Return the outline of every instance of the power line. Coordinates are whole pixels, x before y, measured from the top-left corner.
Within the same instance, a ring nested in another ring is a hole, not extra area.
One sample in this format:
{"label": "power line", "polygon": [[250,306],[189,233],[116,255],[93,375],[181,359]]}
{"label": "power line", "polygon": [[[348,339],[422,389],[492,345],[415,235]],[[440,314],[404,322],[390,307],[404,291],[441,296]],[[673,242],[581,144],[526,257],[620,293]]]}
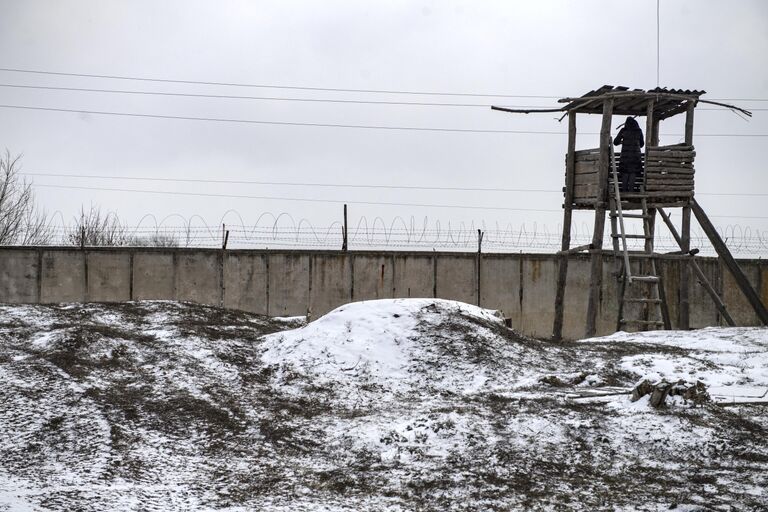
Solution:
{"label": "power line", "polygon": [[106,191],[134,193],[143,193],[188,196],[267,200],[293,201],[300,202],[343,204],[376,205],[391,206],[425,207],[465,209],[484,210],[517,211],[540,212],[559,212],[562,210],[548,209],[539,209],[481,206],[408,203],[363,201],[347,200],[338,200],[307,198],[299,198],[264,196],[256,196],[232,194],[221,194],[190,192],[145,190],[115,188],[34,184],[35,187],[83,190]]}
{"label": "power line", "polygon": [[[139,77],[135,76],[93,74],[24,69],[18,68],[0,68],[0,71],[19,73],[60,76],[138,81],[147,82],[223,86],[280,89],[318,91],[364,93],[393,94],[437,96],[493,97],[498,98],[525,98],[548,99],[558,99],[565,96],[477,93],[400,90],[368,89],[338,88],[307,86],[291,86],[271,84],[260,84],[229,82],[185,80],[177,79]],[[768,98],[713,98],[713,100],[722,101],[768,101]]]}
{"label": "power line", "polygon": [[656,41],[657,45],[656,66],[656,85],[658,89],[660,80],[660,0],[657,0],[656,5]]}
{"label": "power line", "polygon": [[116,75],[107,75],[61,72],[12,68],[0,68],[0,71],[35,74],[91,78],[111,79],[152,82],[186,84],[262,88],[318,91],[339,92],[395,94],[414,95],[449,96],[490,97],[505,98],[528,98],[557,99],[559,96],[531,95],[492,94],[486,93],[457,93],[426,91],[398,90],[364,89],[336,88],[301,86],[292,86],[269,84],[257,84],[209,81],[180,80],[176,79],[156,78]]}
{"label": "power line", "polygon": [[[147,91],[70,87],[48,86],[40,86],[0,83],[0,87],[31,90],[61,91],[137,95],[216,99],[226,99],[297,102],[320,103],[385,105],[408,106],[470,107],[477,108],[489,108],[491,103],[464,103],[385,101],[375,100],[354,100],[323,98],[306,98],[230,95],[216,94],[180,93],[175,92]],[[500,105],[509,108],[539,108],[539,105]],[[726,108],[698,108],[699,111],[710,111],[729,112]],[[762,108],[751,108],[750,111],[764,111],[768,109]]]}
{"label": "power line", "polygon": [[[241,184],[275,186],[291,186],[339,188],[378,189],[407,190],[463,191],[473,192],[534,193],[563,193],[558,189],[531,189],[509,188],[426,186],[335,183],[291,182],[224,179],[169,178],[138,176],[109,176],[105,175],[38,172],[20,172],[20,175],[63,178],[98,179],[144,181],[184,183]],[[724,192],[697,192],[698,195],[723,196],[746,196],[767,197],[768,193]]]}
{"label": "power line", "polygon": [[[411,127],[376,125],[350,125],[346,124],[270,121],[227,118],[217,118],[184,116],[104,111],[83,110],[19,105],[0,105],[0,108],[84,114],[120,116],[125,117],[164,119],[217,122],[266,125],[319,127],[378,130],[440,132],[473,133],[526,134],[559,135],[566,135],[564,131],[505,130],[495,129],[473,129],[426,127]],[[697,137],[768,137],[768,134],[696,134]],[[584,135],[598,135],[598,132],[580,132]],[[682,136],[682,134],[661,134],[668,136]]]}
{"label": "power line", "polygon": [[279,121],[271,121],[225,118],[218,118],[183,116],[102,111],[81,110],[57,108],[14,105],[0,105],[1,108],[72,113],[145,118],[166,119],[218,122],[267,125],[320,127],[341,128],[374,129],[400,131],[406,130],[415,131],[446,132],[481,133],[533,134],[562,135],[567,132],[553,131],[510,130],[480,129],[441,128],[435,127],[406,127],[375,125],[353,125],[326,123],[291,122]]}
{"label": "power line", "polygon": [[[169,92],[141,91],[106,89],[100,89],[69,87],[39,86],[12,84],[0,84],[1,87],[24,89],[103,93],[179,97],[225,99],[305,102],[352,104],[370,104],[393,105],[420,106],[476,107],[490,108],[490,103],[442,103],[389,101],[367,100],[354,100],[319,98],[293,98],[212,94],[181,93]],[[535,108],[538,106],[514,106],[514,108]]]}
{"label": "power line", "polygon": [[306,182],[302,183],[296,182],[282,182],[264,181],[221,179],[168,178],[125,176],[112,176],[85,174],[65,174],[38,172],[20,172],[21,175],[51,177],[125,180],[169,182],[201,183],[236,184],[267,185],[272,186],[297,186],[339,188],[389,189],[422,190],[463,191],[490,192],[543,192],[548,193],[561,191],[549,189],[523,189],[501,188],[461,187],[419,186],[397,185],[383,185],[316,183]]}
{"label": "power line", "polygon": [[[142,193],[183,196],[211,197],[245,199],[291,201],[300,202],[368,205],[443,208],[481,210],[538,212],[543,213],[562,212],[558,209],[513,208],[507,207],[480,206],[436,204],[386,202],[343,200],[317,199],[313,198],[299,198],[264,196],[256,196],[233,194],[219,194],[195,192],[144,190],[116,188],[57,185],[34,184],[35,187],[62,189],[102,191],[133,193]],[[717,215],[711,215],[711,217],[722,218],[761,219],[768,219],[768,216]]]}

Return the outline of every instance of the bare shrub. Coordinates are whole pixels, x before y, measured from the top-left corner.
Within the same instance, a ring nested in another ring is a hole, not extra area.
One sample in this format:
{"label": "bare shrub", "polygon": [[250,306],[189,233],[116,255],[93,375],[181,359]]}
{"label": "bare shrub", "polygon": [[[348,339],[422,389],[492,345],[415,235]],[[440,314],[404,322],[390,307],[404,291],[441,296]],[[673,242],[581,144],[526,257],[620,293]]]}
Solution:
{"label": "bare shrub", "polygon": [[91,205],[88,211],[83,208],[75,225],[69,229],[65,239],[67,243],[80,246],[109,246],[114,247],[125,246],[148,247],[179,247],[179,240],[172,234],[159,231],[146,235],[136,235],[131,228],[121,222],[116,212],[103,213],[100,207]]}
{"label": "bare shrub", "polygon": [[70,229],[66,236],[66,240],[69,244],[81,246],[121,246],[128,245],[131,238],[126,227],[122,225],[117,215],[113,212],[103,213],[100,208],[92,205],[88,211],[82,209],[75,226]]}
{"label": "bare shrub", "polygon": [[5,153],[0,154],[0,245],[43,245],[49,243],[52,238],[52,230],[48,222],[47,214],[36,206],[32,184],[19,176],[21,168],[21,155],[13,156],[6,148]]}
{"label": "bare shrub", "polygon": [[140,247],[140,246],[147,247],[179,247],[179,240],[172,234],[158,232],[147,236],[135,236],[131,238],[130,245]]}

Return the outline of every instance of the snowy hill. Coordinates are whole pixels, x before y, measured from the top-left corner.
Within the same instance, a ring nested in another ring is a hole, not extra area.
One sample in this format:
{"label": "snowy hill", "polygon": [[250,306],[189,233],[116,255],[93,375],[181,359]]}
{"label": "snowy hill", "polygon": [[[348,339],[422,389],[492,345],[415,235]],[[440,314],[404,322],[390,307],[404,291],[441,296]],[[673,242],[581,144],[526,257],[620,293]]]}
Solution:
{"label": "snowy hill", "polygon": [[[102,305],[0,306],[0,510],[260,510],[264,511],[557,510],[765,509],[768,505],[768,407],[732,403],[758,400],[768,385],[768,329],[744,328],[614,335],[561,346],[526,338],[509,329],[492,312],[457,302],[421,299],[398,299],[348,304],[307,325],[185,303],[153,302]],[[672,400],[668,408],[652,409],[645,400],[630,403],[628,390],[642,378],[702,380],[719,400],[731,396],[729,407]]]}

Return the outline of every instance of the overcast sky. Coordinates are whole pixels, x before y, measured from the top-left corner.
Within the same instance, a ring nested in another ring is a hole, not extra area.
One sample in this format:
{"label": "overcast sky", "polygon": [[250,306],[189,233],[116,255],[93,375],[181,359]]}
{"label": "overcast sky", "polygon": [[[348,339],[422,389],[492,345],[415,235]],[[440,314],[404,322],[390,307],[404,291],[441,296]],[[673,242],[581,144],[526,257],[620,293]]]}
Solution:
{"label": "overcast sky", "polygon": [[[490,111],[489,104],[556,106],[556,97],[580,95],[605,83],[646,89],[656,86],[656,1],[387,1],[268,2],[264,1],[0,1],[0,68],[259,85],[506,95],[510,97],[383,94],[129,81],[0,71],[2,104],[66,109],[319,124],[565,132],[555,115],[522,116]],[[483,192],[182,183],[33,176],[35,184],[154,190],[349,201],[351,222],[379,217],[388,225],[397,217],[440,223],[560,228],[566,135],[560,134],[480,133],[289,126],[111,116],[0,108],[0,146],[23,155],[24,170],[33,173],[268,181],[304,183],[464,187],[547,190],[555,192]],[[707,90],[705,98],[722,99],[756,111],[748,122],[726,110],[696,110],[697,195],[717,225],[768,231],[767,197],[707,195],[715,193],[768,193],[765,152],[768,110],[768,3],[761,1],[660,1],[660,86]],[[97,204],[135,225],[144,214],[198,216],[215,225],[232,208],[250,225],[263,213],[287,213],[321,228],[341,219],[341,204],[280,200],[182,196],[39,187],[39,202],[69,221],[83,205]],[[477,104],[482,106],[416,106],[176,97],[10,88],[10,84],[23,85],[277,97]],[[510,208],[506,210],[356,204],[360,201]],[[662,143],[681,142],[682,122],[662,122]],[[598,129],[598,116],[583,117],[578,129],[592,134]],[[582,134],[578,147],[597,147],[597,135]],[[591,224],[592,217],[578,216],[577,223]],[[240,223],[231,213],[226,222]]]}

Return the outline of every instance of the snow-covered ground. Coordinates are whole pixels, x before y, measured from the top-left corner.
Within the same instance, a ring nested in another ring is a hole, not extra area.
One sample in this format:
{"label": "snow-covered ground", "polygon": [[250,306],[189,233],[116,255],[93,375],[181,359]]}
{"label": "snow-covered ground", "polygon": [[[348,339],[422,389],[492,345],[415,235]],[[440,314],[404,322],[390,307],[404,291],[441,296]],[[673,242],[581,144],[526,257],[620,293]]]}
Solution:
{"label": "snow-covered ground", "polygon": [[[756,328],[708,329],[689,332],[624,333],[561,345],[526,338],[507,328],[492,312],[457,302],[428,299],[397,299],[347,304],[305,326],[298,319],[274,319],[191,304],[168,302],[42,306],[0,306],[0,510],[217,510],[304,511],[521,510],[755,510],[768,508],[768,406],[739,403],[764,401],[768,385],[768,330]],[[696,406],[677,397],[664,409],[651,409],[646,399],[630,403],[628,390],[643,378],[705,382],[717,403]]]}

